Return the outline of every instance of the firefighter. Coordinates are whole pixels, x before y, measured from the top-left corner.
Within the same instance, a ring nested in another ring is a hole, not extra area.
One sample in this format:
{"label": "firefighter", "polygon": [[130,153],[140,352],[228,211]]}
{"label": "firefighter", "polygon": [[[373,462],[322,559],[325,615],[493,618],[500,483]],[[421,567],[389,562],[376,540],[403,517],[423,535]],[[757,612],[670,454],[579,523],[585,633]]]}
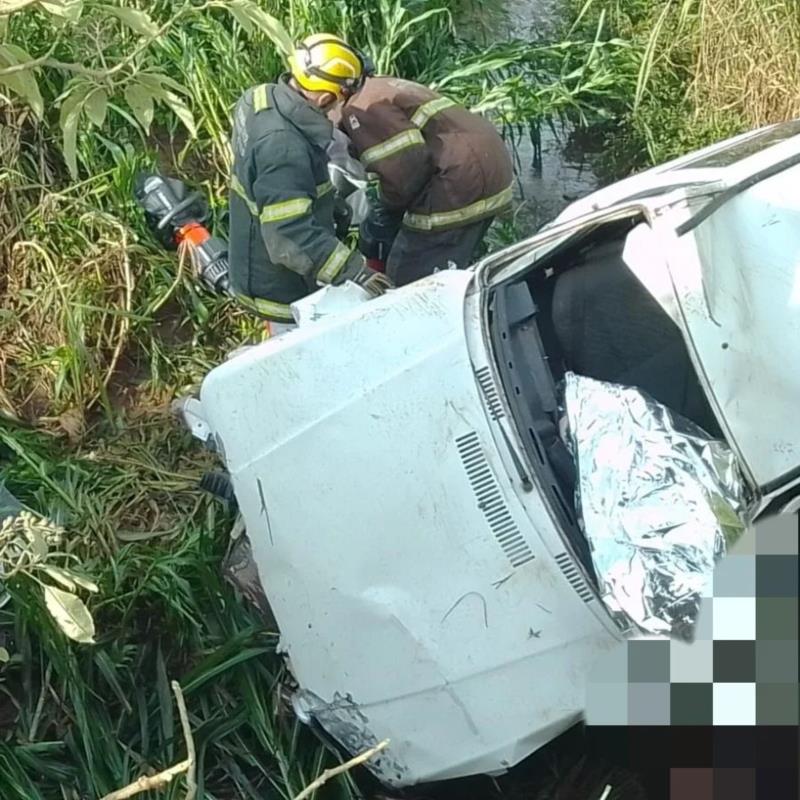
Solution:
{"label": "firefighter", "polygon": [[366,255],[379,261],[388,249],[387,276],[398,286],[405,285],[439,269],[469,266],[494,217],[512,202],[512,161],[500,135],[490,122],[419,84],[394,78],[368,76],[360,87],[346,91],[345,103],[333,113],[337,125],[350,139],[357,155],[378,184],[370,215],[362,225],[360,248]]}
{"label": "firefighter", "polygon": [[337,37],[319,33],[304,40],[289,59],[290,73],[274,84],[265,84],[249,89],[236,105],[232,140],[233,162],[230,199],[230,233],[229,252],[231,288],[245,305],[279,326],[293,322],[289,304],[316,290],[319,286],[353,280],[374,296],[383,293],[390,285],[385,277],[366,266],[363,255],[346,247],[335,235],[335,197],[329,178],[327,148],[332,140],[333,128],[325,113],[343,99],[343,93],[357,91],[364,79],[363,58]]}

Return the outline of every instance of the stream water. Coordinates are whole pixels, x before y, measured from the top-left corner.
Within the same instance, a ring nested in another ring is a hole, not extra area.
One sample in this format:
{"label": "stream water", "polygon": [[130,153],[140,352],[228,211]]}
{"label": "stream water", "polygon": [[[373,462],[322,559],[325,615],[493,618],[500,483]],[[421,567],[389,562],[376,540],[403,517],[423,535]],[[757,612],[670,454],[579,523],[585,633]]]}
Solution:
{"label": "stream water", "polygon": [[[527,131],[514,142],[516,185],[516,229],[523,234],[529,234],[553,218],[570,202],[599,188],[601,181],[592,164],[593,156],[597,156],[599,141],[589,131],[558,121],[541,125],[541,160],[535,163],[533,145]],[[510,39],[554,39],[565,26],[567,10],[565,0],[467,0],[456,15],[455,22],[460,34],[486,45]]]}

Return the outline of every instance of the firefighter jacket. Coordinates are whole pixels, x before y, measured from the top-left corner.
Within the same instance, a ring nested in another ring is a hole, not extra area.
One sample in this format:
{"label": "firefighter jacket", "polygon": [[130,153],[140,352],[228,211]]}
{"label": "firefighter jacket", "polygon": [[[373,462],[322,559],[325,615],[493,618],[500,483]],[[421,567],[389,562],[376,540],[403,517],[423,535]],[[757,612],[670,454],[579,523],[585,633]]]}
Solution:
{"label": "firefighter jacket", "polygon": [[380,184],[380,200],[389,210],[403,213],[403,226],[416,231],[434,231],[454,228],[494,216],[511,202],[513,172],[511,158],[501,137],[490,122],[421,85],[409,81],[385,77],[372,77],[367,80],[363,88],[346,102],[334,121],[348,135],[358,156],[369,173],[377,174]]}
{"label": "firefighter jacket", "polygon": [[231,179],[229,261],[231,287],[244,304],[266,317],[278,321],[292,321],[289,304],[315,290],[320,285],[339,282],[362,266],[363,258],[338,241],[334,232],[334,192],[329,180],[327,148],[332,138],[332,126],[328,119],[284,82],[258,86],[247,91],[236,105],[232,138],[233,166]]}

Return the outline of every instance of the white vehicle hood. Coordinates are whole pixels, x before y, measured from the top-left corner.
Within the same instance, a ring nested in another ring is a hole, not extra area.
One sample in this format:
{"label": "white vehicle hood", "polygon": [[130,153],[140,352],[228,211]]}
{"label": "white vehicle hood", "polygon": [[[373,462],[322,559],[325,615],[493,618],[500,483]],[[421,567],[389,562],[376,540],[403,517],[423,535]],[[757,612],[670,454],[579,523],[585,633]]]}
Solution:
{"label": "white vehicle hood", "polygon": [[388,737],[391,746],[371,766],[387,783],[400,785],[466,774],[503,770],[574,723],[584,702],[585,679],[594,660],[618,635],[595,595],[580,580],[542,498],[534,491],[523,494],[496,444],[467,341],[467,328],[478,334],[477,316],[468,312],[472,271],[445,271],[362,305],[327,316],[239,354],[207,375],[201,390],[202,412],[227,463],[263,586],[280,629],[282,646],[301,689],[294,697],[299,715],[317,722],[355,754]]}

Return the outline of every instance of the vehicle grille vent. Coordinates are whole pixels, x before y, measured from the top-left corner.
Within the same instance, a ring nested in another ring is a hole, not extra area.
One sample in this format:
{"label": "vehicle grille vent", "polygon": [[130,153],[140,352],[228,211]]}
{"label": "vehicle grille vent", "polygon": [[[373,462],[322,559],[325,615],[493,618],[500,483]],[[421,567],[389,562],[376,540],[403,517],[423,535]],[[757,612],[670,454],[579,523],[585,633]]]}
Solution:
{"label": "vehicle grille vent", "polygon": [[513,567],[521,566],[534,558],[534,554],[514,521],[502,496],[496,479],[483,453],[478,436],[474,431],[459,437],[455,440],[465,470],[478,504],[493,534]]}
{"label": "vehicle grille vent", "polygon": [[489,410],[491,416],[494,421],[504,418],[505,414],[494,382],[491,375],[489,367],[484,367],[475,373],[482,391],[485,397]]}
{"label": "vehicle grille vent", "polygon": [[579,571],[568,554],[564,552],[556,556],[556,561],[562,572],[578,595],[583,601],[587,603],[593,600],[594,595],[581,576]]}

